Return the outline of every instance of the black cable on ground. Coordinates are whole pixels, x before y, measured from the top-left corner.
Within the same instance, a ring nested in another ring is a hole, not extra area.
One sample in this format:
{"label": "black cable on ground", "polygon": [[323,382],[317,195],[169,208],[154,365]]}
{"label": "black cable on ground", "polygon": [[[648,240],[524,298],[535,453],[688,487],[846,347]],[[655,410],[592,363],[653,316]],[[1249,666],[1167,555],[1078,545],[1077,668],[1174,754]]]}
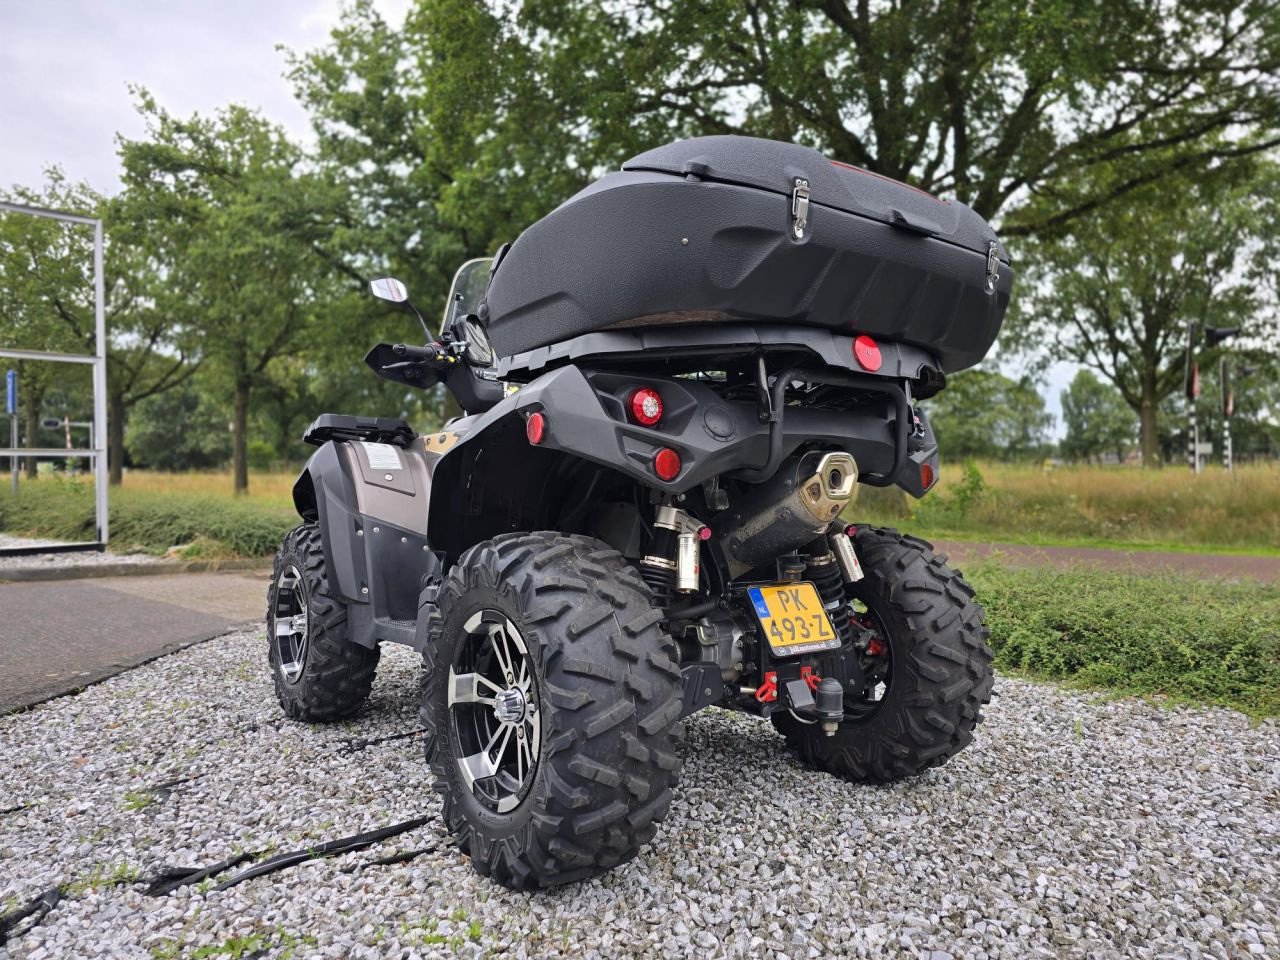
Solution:
{"label": "black cable on ground", "polygon": [[[48,890],[24,904],[0,916],[0,946],[3,946],[11,935],[24,933],[40,923],[47,914],[56,907],[63,897],[63,889],[61,885]],[[21,931],[17,929],[20,923],[27,919],[31,920]]]}
{"label": "black cable on ground", "polygon": [[254,858],[257,854],[253,852],[245,852],[204,868],[168,865],[162,866],[151,879],[144,893],[151,896],[163,896],[183,886],[198,883],[206,879],[217,875]]}
{"label": "black cable on ground", "polygon": [[341,868],[343,873],[351,873],[370,866],[393,865],[410,862],[420,856],[434,852],[437,848],[432,846],[418,849],[403,851],[366,861],[347,865]]}
{"label": "black cable on ground", "polygon": [[215,887],[215,891],[222,891],[248,880],[291,867],[306,861],[365,848],[386,839],[422,827],[436,818],[433,814],[353,836],[324,842],[316,846],[277,855],[244,870]]}
{"label": "black cable on ground", "polygon": [[370,739],[359,738],[348,741],[338,748],[340,753],[349,754],[361,751],[373,745],[416,737],[424,732],[421,728],[416,730]]}

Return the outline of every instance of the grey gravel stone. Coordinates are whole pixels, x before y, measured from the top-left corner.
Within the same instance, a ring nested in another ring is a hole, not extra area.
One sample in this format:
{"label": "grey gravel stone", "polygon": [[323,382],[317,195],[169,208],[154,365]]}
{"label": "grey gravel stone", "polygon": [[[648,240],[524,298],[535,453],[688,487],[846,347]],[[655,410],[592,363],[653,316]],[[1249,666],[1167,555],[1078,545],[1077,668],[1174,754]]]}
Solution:
{"label": "grey gravel stone", "polygon": [[[63,882],[76,886],[43,923],[0,948],[14,957],[167,957],[219,946],[281,957],[579,956],[584,957],[819,957],[900,954],[923,957],[1278,956],[1276,922],[1280,908],[1280,726],[1220,710],[1165,709],[1144,702],[1083,696],[1046,685],[1003,679],[973,746],[945,767],[888,788],[849,785],[801,767],[765,722],[713,709],[689,721],[683,779],[667,824],[636,860],[603,878],[545,894],[515,894],[477,876],[437,822],[370,849],[272,874],[219,893],[206,884],[152,899],[135,880],[164,864],[204,866],[241,851],[287,850],[439,811],[415,738],[359,744],[416,728],[417,659],[405,648],[386,649],[369,709],[351,722],[316,728],[284,721],[273,698],[261,630],[220,637],[0,723],[0,811],[0,851],[0,909]],[[386,866],[369,862],[397,851],[431,848],[410,862]]]}
{"label": "grey gravel stone", "polygon": [[[140,564],[153,564],[165,562],[165,558],[141,553],[115,554],[104,554],[93,551],[79,551],[68,553],[49,553],[14,556],[0,556],[0,571],[30,568],[76,568],[100,566],[108,564],[117,565],[121,563]],[[0,533],[0,549],[27,547],[45,547],[61,545],[56,541],[34,540]]]}

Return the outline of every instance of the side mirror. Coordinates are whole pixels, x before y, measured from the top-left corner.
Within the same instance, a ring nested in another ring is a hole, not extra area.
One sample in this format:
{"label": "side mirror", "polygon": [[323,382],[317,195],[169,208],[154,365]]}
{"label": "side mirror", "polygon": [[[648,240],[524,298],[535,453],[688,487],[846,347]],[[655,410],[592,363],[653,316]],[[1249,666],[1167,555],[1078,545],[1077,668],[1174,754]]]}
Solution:
{"label": "side mirror", "polygon": [[370,290],[375,297],[394,303],[407,303],[408,295],[405,285],[397,279],[391,278],[381,278],[370,281]]}
{"label": "side mirror", "polygon": [[492,366],[495,359],[495,354],[484,327],[475,316],[470,315],[464,320],[463,327],[464,333],[467,344],[465,355],[467,362],[473,366],[484,368]]}

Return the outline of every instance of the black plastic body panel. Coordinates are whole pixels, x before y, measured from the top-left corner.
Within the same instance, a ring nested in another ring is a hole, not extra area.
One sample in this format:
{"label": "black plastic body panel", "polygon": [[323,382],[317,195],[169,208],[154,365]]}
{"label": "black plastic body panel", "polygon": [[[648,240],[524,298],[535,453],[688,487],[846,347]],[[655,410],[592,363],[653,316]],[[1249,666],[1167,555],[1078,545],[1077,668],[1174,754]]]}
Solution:
{"label": "black plastic body panel", "polygon": [[[938,201],[911,188],[859,172],[842,171],[812,151],[794,148],[812,156],[802,169],[814,182],[806,230],[799,240],[791,234],[791,199],[783,189],[798,166],[780,154],[765,186],[723,179],[646,169],[629,169],[603,177],[521,234],[495,272],[484,302],[490,338],[499,356],[508,357],[602,330],[744,322],[818,327],[916,346],[935,356],[944,373],[978,364],[994,342],[1009,302],[1013,277],[1003,250],[985,222],[963,205]],[[994,242],[999,276],[991,293],[987,290],[988,254]],[[854,194],[844,176],[864,181],[864,194]]]}
{"label": "black plastic body panel", "polygon": [[[591,333],[500,359],[496,367],[497,375],[504,379],[524,379],[555,366],[584,361],[655,368],[660,363],[704,367],[708,358],[722,364],[731,358],[776,353],[808,355],[816,365],[859,373],[866,372],[854,358],[853,337],[836,331],[794,326],[759,324],[716,324],[697,327],[622,330]],[[916,380],[942,368],[936,357],[921,348],[899,343],[881,343],[881,364],[877,376]]]}
{"label": "black plastic body panel", "polygon": [[[665,409],[659,428],[647,428],[626,420],[623,401],[638,377],[568,365],[545,374],[480,416],[448,456],[460,456],[468,446],[483,444],[488,430],[516,414],[522,423],[533,411],[544,413],[548,428],[540,449],[567,453],[611,468],[652,489],[681,493],[728,472],[762,467],[770,460],[770,425],[759,421],[754,404],[722,400],[709,386],[692,380],[645,378],[645,383],[661,393]],[[849,451],[866,473],[890,471],[895,460],[892,402],[888,398],[852,412],[788,406],[782,425],[782,457],[804,444],[815,443]],[[677,450],[683,463],[682,471],[670,482],[661,481],[653,472],[653,457],[663,446]],[[432,504],[432,519],[447,506],[442,502]]]}

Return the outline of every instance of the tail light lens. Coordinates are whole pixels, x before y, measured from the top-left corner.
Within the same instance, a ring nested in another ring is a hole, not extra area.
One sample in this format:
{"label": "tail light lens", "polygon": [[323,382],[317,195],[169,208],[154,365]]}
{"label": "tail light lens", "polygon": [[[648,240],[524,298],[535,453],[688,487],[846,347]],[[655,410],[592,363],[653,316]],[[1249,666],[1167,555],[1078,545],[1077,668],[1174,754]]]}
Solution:
{"label": "tail light lens", "polygon": [[546,435],[547,423],[545,415],[540,412],[535,412],[530,414],[526,422],[526,435],[529,443],[533,445],[540,445],[544,440]]}
{"label": "tail light lens", "polygon": [[682,462],[678,453],[670,448],[662,448],[656,454],[653,461],[653,469],[656,476],[665,482],[673,480],[678,476],[682,468]]}
{"label": "tail light lens", "polygon": [[931,488],[937,479],[934,467],[928,463],[921,464],[920,472],[921,486],[923,490],[927,490]]}
{"label": "tail light lens", "polygon": [[879,370],[882,364],[882,357],[879,345],[868,335],[859,335],[854,339],[852,347],[855,359],[864,369],[870,372],[875,372]]}
{"label": "tail light lens", "polygon": [[634,390],[630,395],[628,402],[629,415],[634,422],[647,427],[653,427],[660,422],[663,412],[663,403],[661,397],[656,390],[648,387],[641,387]]}

